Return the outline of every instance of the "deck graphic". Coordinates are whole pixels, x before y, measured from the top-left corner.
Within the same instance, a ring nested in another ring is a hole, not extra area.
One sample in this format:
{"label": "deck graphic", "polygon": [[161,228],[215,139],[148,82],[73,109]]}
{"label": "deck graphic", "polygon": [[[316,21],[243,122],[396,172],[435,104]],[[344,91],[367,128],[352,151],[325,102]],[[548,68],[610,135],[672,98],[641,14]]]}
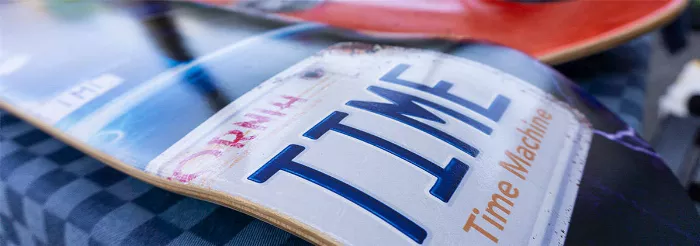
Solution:
{"label": "deck graphic", "polygon": [[409,244],[442,245],[470,242],[478,244],[555,244],[564,239],[591,138],[590,126],[582,115],[529,83],[475,62],[429,51],[348,43],[337,45],[286,70],[227,106],[148,164],[146,171],[175,181],[196,185],[242,197],[285,214],[319,230],[344,243],[362,245],[381,240],[388,245]]}
{"label": "deck graphic", "polygon": [[80,83],[45,103],[38,109],[40,117],[45,121],[51,124],[54,124],[72,112],[78,109],[90,101],[99,96],[114,88],[122,83],[124,79],[112,74],[104,74],[92,79]]}

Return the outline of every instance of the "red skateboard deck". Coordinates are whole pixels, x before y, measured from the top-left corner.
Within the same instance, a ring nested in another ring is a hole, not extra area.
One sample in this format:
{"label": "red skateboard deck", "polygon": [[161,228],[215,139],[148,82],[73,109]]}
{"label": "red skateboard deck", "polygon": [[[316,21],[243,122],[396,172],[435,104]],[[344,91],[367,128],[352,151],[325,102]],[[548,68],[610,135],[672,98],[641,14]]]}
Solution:
{"label": "red skateboard deck", "polygon": [[659,26],[672,19],[685,5],[685,0],[608,1],[596,1],[584,0],[538,3],[527,3],[496,0],[396,0],[350,1],[345,0],[285,1],[196,0],[196,1],[238,10],[270,13],[285,20],[318,22],[349,29],[379,37],[400,38],[442,38],[461,41],[475,40],[492,42],[520,50],[550,64],[560,63],[601,51],[628,40]]}

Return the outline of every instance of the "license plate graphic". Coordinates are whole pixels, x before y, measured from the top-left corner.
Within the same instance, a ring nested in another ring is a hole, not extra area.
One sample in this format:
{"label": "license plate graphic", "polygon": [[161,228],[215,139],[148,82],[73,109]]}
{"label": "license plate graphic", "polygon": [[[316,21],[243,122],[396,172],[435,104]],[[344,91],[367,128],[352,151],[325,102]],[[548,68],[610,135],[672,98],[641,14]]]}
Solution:
{"label": "license plate graphic", "polygon": [[376,244],[388,245],[539,244],[559,244],[565,236],[591,138],[590,126],[582,115],[531,84],[497,70],[469,60],[429,51],[349,43],[336,45],[282,72],[226,107],[148,164],[147,171],[174,181],[200,186],[241,197],[314,228],[340,243],[361,245]]}

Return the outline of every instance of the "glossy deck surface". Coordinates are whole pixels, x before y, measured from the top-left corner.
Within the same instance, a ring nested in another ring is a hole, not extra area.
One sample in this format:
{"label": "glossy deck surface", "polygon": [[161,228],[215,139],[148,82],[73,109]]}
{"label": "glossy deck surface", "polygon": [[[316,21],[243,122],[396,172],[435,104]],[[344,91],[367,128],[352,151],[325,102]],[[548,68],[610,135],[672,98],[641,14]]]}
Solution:
{"label": "glossy deck surface", "polygon": [[[625,1],[589,1],[591,0],[526,2],[495,0],[409,0],[359,1],[302,1],[279,6],[273,5],[282,10],[279,15],[285,18],[312,21],[386,37],[404,37],[408,38],[435,37],[457,40],[474,40],[492,42],[517,49],[552,64],[570,60],[609,48],[670,21],[684,6],[685,0]],[[267,6],[272,4],[251,4],[245,1],[227,0],[196,0],[220,6],[241,8],[256,7],[269,11],[275,9]]]}
{"label": "glossy deck surface", "polygon": [[[118,169],[157,185],[185,194],[220,203],[248,213],[312,240],[323,240],[314,231],[294,225],[289,221],[274,221],[275,215],[264,211],[259,205],[251,205],[220,194],[157,178],[141,171],[150,161],[230,102],[286,68],[333,44],[349,40],[334,35],[326,28],[314,24],[288,25],[236,15],[222,11],[186,6],[176,8],[173,13],[187,51],[171,48],[168,43],[158,42],[158,36],[169,35],[167,31],[149,31],[149,23],[133,11],[117,6],[88,3],[48,6],[20,3],[0,5],[0,15],[7,21],[0,22],[0,29],[4,37],[0,53],[0,105]],[[697,215],[691,203],[673,176],[658,157],[621,122],[599,104],[565,79],[523,54],[508,49],[482,44],[453,44],[442,42],[411,42],[403,45],[438,50],[480,62],[512,74],[556,96],[585,114],[597,132],[593,139],[567,238],[569,243],[612,244],[692,244],[700,239]],[[100,78],[107,74],[122,78],[119,85],[101,94],[55,122],[46,121],[42,107],[62,93],[83,82]],[[189,62],[177,62],[178,57],[194,57]]]}

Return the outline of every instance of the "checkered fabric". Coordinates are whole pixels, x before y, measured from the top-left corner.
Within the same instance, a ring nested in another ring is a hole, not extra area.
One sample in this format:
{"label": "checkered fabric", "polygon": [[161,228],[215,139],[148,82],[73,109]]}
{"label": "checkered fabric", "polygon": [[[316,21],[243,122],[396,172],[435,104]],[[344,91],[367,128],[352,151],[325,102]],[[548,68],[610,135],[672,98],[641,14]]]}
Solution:
{"label": "checkered fabric", "polygon": [[217,205],[172,193],[132,178],[62,143],[43,132],[8,114],[0,112],[0,245],[309,245],[305,241],[273,226],[241,213]]}
{"label": "checkered fabric", "polygon": [[574,81],[639,133],[641,133],[644,116],[644,106],[647,80],[650,60],[652,36],[644,36],[602,53],[557,66],[555,68]]}

